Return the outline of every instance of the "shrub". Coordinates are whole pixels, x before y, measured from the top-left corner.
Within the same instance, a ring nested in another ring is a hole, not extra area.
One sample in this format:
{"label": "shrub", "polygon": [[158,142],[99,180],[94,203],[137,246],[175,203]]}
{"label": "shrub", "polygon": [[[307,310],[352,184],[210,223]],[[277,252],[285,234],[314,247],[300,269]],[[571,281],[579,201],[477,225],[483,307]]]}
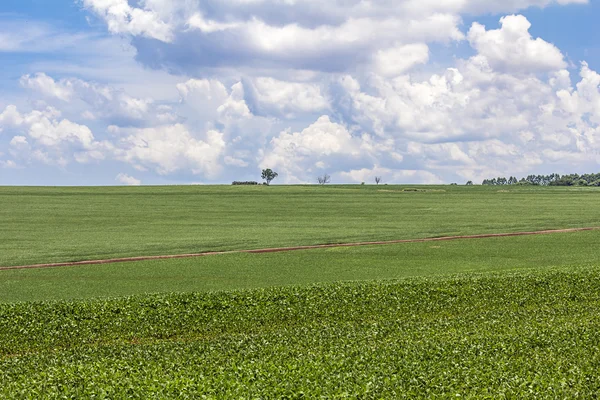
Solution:
{"label": "shrub", "polygon": [[259,184],[255,181],[235,181],[231,184],[234,185],[257,185]]}

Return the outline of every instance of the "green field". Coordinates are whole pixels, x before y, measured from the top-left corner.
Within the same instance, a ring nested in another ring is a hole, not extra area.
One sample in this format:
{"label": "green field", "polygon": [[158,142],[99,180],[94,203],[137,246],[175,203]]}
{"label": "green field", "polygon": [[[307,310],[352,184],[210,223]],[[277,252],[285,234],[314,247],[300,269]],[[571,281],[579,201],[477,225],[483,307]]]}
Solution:
{"label": "green field", "polygon": [[408,277],[440,275],[467,272],[495,272],[522,269],[599,265],[598,244],[600,240],[600,230],[532,236],[401,244],[395,245],[337,248],[263,254],[232,254],[185,259],[163,260],[31,270],[18,270],[0,271],[0,302],[28,301],[121,296],[160,292],[182,292],[228,290],[355,280],[395,279]]}
{"label": "green field", "polygon": [[[0,271],[0,398],[403,398],[598,398],[600,394],[600,252],[600,230],[570,233],[311,250],[263,254],[230,254],[194,258],[41,269]],[[596,188],[411,186],[231,187],[180,187],[102,188],[0,188],[0,266],[103,258],[347,242],[600,226],[600,190]]]}
{"label": "green field", "polygon": [[397,281],[263,289],[241,292],[153,295],[107,300],[0,305],[0,396],[4,398],[221,398],[470,398],[598,398],[600,394],[600,277],[598,268],[571,268],[547,271],[476,275]]}
{"label": "green field", "polygon": [[0,266],[146,255],[174,254],[215,250],[248,249],[268,247],[379,240],[591,226],[600,226],[600,188],[579,188],[420,186],[314,186],[272,186],[268,187],[210,186],[115,188],[0,188]]}

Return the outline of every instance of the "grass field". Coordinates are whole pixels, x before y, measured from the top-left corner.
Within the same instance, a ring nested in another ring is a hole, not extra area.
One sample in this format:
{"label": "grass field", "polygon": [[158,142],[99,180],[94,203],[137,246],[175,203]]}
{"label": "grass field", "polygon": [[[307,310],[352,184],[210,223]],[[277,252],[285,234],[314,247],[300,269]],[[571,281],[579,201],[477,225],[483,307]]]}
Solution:
{"label": "grass field", "polygon": [[[600,394],[600,283],[599,230],[571,233],[312,250],[265,254],[230,254],[195,258],[42,269],[0,271],[0,398],[359,398],[598,398]],[[101,188],[0,188],[0,266],[103,258],[347,242],[600,226],[600,190],[592,188],[373,186],[286,187],[191,187]]]}
{"label": "grass field", "polygon": [[323,249],[284,253],[256,254],[231,254],[187,259],[163,260],[56,268],[52,269],[0,271],[0,302],[29,301],[121,296],[158,292],[182,292],[228,290],[341,281],[386,279],[449,274],[465,272],[496,272],[520,269],[599,265],[598,244],[600,240],[600,231],[588,231],[534,236],[493,238],[444,242],[412,243],[394,245]]}
{"label": "grass field", "polygon": [[0,188],[0,266],[145,255],[154,255],[238,249],[395,239],[591,226],[600,225],[600,188],[577,188],[422,186],[366,186],[285,186],[257,187],[209,186],[116,188]]}

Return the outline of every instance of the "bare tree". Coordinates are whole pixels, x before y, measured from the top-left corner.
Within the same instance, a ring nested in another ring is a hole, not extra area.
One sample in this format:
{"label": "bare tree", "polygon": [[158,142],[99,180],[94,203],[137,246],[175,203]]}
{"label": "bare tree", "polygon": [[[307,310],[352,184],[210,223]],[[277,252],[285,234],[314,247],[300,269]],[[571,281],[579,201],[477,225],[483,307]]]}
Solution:
{"label": "bare tree", "polygon": [[329,183],[330,183],[330,179],[331,177],[327,174],[322,175],[324,176],[318,176],[317,179],[319,184],[322,185]]}
{"label": "bare tree", "polygon": [[376,176],[375,179],[375,181],[377,185],[382,181],[382,177],[380,176]]}

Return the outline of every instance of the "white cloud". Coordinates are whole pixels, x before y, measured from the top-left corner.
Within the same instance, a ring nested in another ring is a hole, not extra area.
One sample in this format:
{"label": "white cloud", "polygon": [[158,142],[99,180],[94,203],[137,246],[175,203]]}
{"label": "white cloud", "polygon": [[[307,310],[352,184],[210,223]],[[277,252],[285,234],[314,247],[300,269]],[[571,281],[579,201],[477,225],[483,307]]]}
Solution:
{"label": "white cloud", "polygon": [[[55,105],[61,105],[65,102],[70,102],[70,109],[80,108],[80,113],[85,119],[92,120],[99,118],[135,121],[144,121],[151,122],[157,119],[162,121],[175,119],[169,110],[154,105],[153,100],[133,97],[123,91],[110,86],[89,82],[74,78],[62,79],[57,81],[44,73],[38,73],[34,76],[28,75],[21,76],[20,83],[22,87],[38,92],[46,99],[50,101],[57,99],[61,101]],[[74,104],[77,100],[82,105]],[[88,107],[92,108],[94,112],[90,111]]]}
{"label": "white cloud", "polygon": [[24,136],[15,136],[11,139],[10,144],[11,146],[19,148],[25,147],[29,145],[29,144],[26,137]]}
{"label": "white cloud", "polygon": [[[569,72],[565,70],[550,71],[548,77],[492,69],[484,56],[478,54],[467,60],[458,60],[456,67],[422,81],[408,75],[390,79],[373,78],[362,84],[348,75],[338,82],[345,95],[339,95],[336,104],[360,130],[377,133],[379,138],[391,138],[395,141],[394,151],[402,156],[399,161],[405,169],[425,170],[444,177],[479,180],[486,177],[502,175],[526,175],[534,171],[553,172],[560,170],[564,173],[573,170],[573,165],[579,165],[578,170],[593,168],[600,156],[599,136],[600,108],[600,75],[583,63],[580,70],[580,81],[571,87]],[[381,168],[388,168],[388,164],[382,163]]]}
{"label": "white cloud", "polygon": [[204,79],[200,80],[196,79],[191,79],[183,83],[178,84],[177,88],[182,98],[187,100],[192,93],[197,93],[204,98],[210,100],[223,101],[228,95],[227,90],[221,82],[217,80],[208,80]]}
{"label": "white cloud", "polygon": [[34,76],[26,75],[22,76],[20,80],[21,86],[31,89],[36,90],[46,96],[51,97],[55,97],[64,101],[69,101],[73,95],[73,90],[72,86],[69,82],[65,82],[62,84],[57,83],[50,77],[43,73],[39,73]]}
{"label": "white cloud", "polygon": [[329,108],[329,102],[322,92],[320,87],[316,84],[308,83],[287,82],[265,77],[261,77],[248,82],[249,87],[254,104],[261,112],[270,115],[278,115],[293,118],[299,113],[314,112],[323,112]]}
{"label": "white cloud", "polygon": [[40,118],[30,124],[28,135],[43,145],[49,147],[53,147],[58,145],[62,142],[78,143],[84,148],[90,148],[94,142],[94,137],[90,129],[86,126],[77,124],[67,120],[56,121],[43,117]]}
{"label": "white cloud", "polygon": [[[188,23],[188,29],[181,35],[198,42],[198,48],[206,51],[189,51],[187,59],[190,63],[180,64],[179,67],[194,69],[201,65],[210,65],[215,61],[215,57],[227,60],[226,65],[234,65],[248,63],[272,68],[276,66],[321,71],[344,70],[352,70],[370,62],[374,51],[392,46],[420,42],[462,40],[464,36],[458,27],[461,19],[456,15],[433,13],[417,19],[399,16],[353,17],[340,21],[330,21],[319,24],[292,21],[288,23],[274,22],[255,16],[248,16],[231,23],[219,23],[202,19],[194,23]],[[178,42],[171,46],[167,45],[164,52],[148,52],[139,57],[142,61],[156,62],[158,56],[167,65],[172,65],[171,52],[179,54]]]}
{"label": "white cloud", "polygon": [[375,68],[378,74],[390,77],[397,76],[409,70],[416,65],[421,64],[426,64],[429,59],[429,47],[425,44],[411,44],[409,45],[402,45],[378,51],[375,56]]}
{"label": "white cloud", "polygon": [[[519,11],[531,7],[545,7],[552,4],[586,3],[586,0],[515,0],[500,2],[480,0],[448,1],[419,0],[335,1],[324,2],[315,0],[292,1],[270,0],[241,1],[237,0],[172,1],[158,0],[131,1],[123,0],[82,0],[85,6],[105,21],[110,32],[157,39],[164,43],[148,44],[146,40],[136,41],[138,60],[152,66],[169,67],[176,71],[186,71],[195,75],[201,67],[257,65],[271,69],[284,67],[322,71],[353,71],[377,58],[381,68],[388,71],[391,58],[397,58],[392,48],[416,43],[445,42],[465,39],[460,27],[462,15],[475,16]],[[424,54],[420,52],[416,62],[422,62]]]}
{"label": "white cloud", "polygon": [[219,120],[222,122],[230,122],[242,118],[247,118],[251,116],[250,111],[244,99],[245,95],[244,88],[241,82],[238,82],[231,87],[231,92],[227,100],[216,109],[219,115]]}
{"label": "white cloud", "polygon": [[200,30],[201,32],[208,33],[223,31],[239,27],[240,24],[235,22],[225,23],[218,22],[213,20],[206,19],[201,13],[197,12],[187,19],[187,25],[191,28]]}
{"label": "white cloud", "polygon": [[224,157],[224,163],[227,165],[238,167],[248,167],[249,163],[245,161],[244,160],[229,156],[225,156],[227,157]]}
{"label": "white cloud", "polygon": [[[600,75],[583,62],[577,75],[554,45],[531,35],[526,17],[513,14],[502,19],[499,30],[473,23],[465,43],[476,51],[471,58],[445,61],[434,54],[436,43],[463,39],[461,15],[514,10],[551,4],[552,0],[466,1],[343,1],[217,0],[175,2],[167,0],[86,0],[86,6],[138,48],[123,48],[132,63],[105,63],[94,68],[46,69],[36,64],[27,70],[48,72],[22,76],[20,84],[29,94],[14,101],[0,97],[0,148],[19,166],[41,162],[73,169],[72,163],[125,164],[144,173],[144,183],[156,176],[219,182],[254,178],[262,166],[277,169],[283,182],[312,182],[323,173],[330,173],[336,182],[371,182],[375,173],[389,183],[430,183],[477,180],[493,176],[595,169],[600,158]],[[114,53],[117,41],[114,37],[102,51]],[[131,68],[134,59],[152,68]],[[123,65],[129,68],[127,74],[114,73]],[[0,52],[4,37],[0,27]]]}
{"label": "white cloud", "polygon": [[261,21],[253,20],[246,26],[245,33],[251,46],[260,52],[292,56],[317,54],[324,55],[332,50],[351,49],[355,52],[370,47],[375,43],[395,41],[411,41],[415,39],[431,41],[459,40],[463,38],[463,34],[457,29],[458,18],[450,15],[434,14],[418,21],[395,18],[386,18],[378,20],[367,18],[350,18],[342,24],[337,26],[325,25],[312,29],[295,24],[291,24],[283,26],[274,26],[268,25]]}
{"label": "white cloud", "polygon": [[94,137],[90,129],[86,126],[77,124],[65,119],[60,120],[56,119],[61,115],[59,111],[50,107],[42,111],[35,110],[27,114],[23,114],[19,113],[15,106],[8,106],[0,116],[0,126],[11,126],[14,128],[19,128],[27,132],[28,136],[44,146],[51,147],[57,146],[63,142],[77,143],[84,148],[90,148],[94,141]]}
{"label": "white cloud", "polygon": [[217,177],[221,169],[220,159],[225,147],[222,133],[213,130],[209,131],[204,135],[204,139],[197,139],[190,132],[186,126],[180,124],[170,125],[144,129],[130,128],[121,130],[121,134],[126,134],[120,140],[115,151],[117,158],[143,169],[153,169],[162,176],[182,170],[190,171],[194,174],[202,174],[210,178]]}
{"label": "white cloud", "polygon": [[8,105],[4,111],[0,115],[0,129],[3,125],[6,126],[12,126],[19,125],[23,122],[23,118],[19,112],[16,106],[12,105]]}
{"label": "white cloud", "polygon": [[155,11],[151,9],[143,9],[129,6],[128,0],[83,0],[83,4],[105,21],[110,32],[116,34],[127,33],[133,35],[139,35],[159,40],[165,42],[169,42],[173,40],[174,36],[172,29],[168,22],[163,21]]}
{"label": "white cloud", "polygon": [[341,176],[354,182],[376,183],[374,182],[375,177],[382,177],[382,183],[403,184],[440,184],[445,182],[442,179],[429,171],[419,170],[397,170],[376,166],[372,167],[374,168],[363,168],[358,170],[354,170],[341,172]]}
{"label": "white cloud", "polygon": [[300,132],[283,131],[271,140],[270,148],[266,150],[264,155],[258,166],[262,168],[275,168],[283,172],[284,178],[287,182],[302,181],[311,181],[315,172],[312,166],[325,165],[337,160],[346,162],[353,160],[359,160],[370,152],[370,139],[368,135],[354,136],[342,125],[331,121],[328,116],[324,115],[311,125]]}
{"label": "white cloud", "polygon": [[133,186],[137,186],[141,185],[141,180],[135,178],[129,175],[123,173],[119,173],[116,177],[115,180],[120,183],[126,185]]}
{"label": "white cloud", "polygon": [[18,168],[18,165],[12,160],[0,160],[0,167],[5,168],[12,168],[10,169]]}
{"label": "white cloud", "polygon": [[60,119],[61,112],[51,107],[41,110],[34,110],[28,113],[21,114],[14,105],[9,105],[0,115],[0,128],[21,133],[21,135],[14,136],[10,142],[12,155],[25,159],[32,158],[48,164],[64,166],[68,164],[71,157],[78,161],[80,157],[76,156],[74,152],[88,153],[106,149],[111,146],[107,143],[97,141],[89,127],[71,121],[67,119]]}
{"label": "white cloud", "polygon": [[217,109],[228,99],[229,94],[225,86],[219,81],[214,79],[210,80],[204,79],[200,80],[196,79],[191,79],[183,83],[178,84],[177,87],[185,113],[191,116],[194,121],[201,121],[203,122],[215,120],[218,116]]}
{"label": "white cloud", "polygon": [[562,54],[558,48],[540,38],[533,39],[529,31],[530,23],[523,15],[510,15],[500,19],[501,29],[486,31],[485,26],[474,22],[468,34],[468,39],[472,47],[476,49],[480,54],[486,58],[490,66],[496,70],[502,71],[527,72],[554,71],[564,69],[567,65]]}

